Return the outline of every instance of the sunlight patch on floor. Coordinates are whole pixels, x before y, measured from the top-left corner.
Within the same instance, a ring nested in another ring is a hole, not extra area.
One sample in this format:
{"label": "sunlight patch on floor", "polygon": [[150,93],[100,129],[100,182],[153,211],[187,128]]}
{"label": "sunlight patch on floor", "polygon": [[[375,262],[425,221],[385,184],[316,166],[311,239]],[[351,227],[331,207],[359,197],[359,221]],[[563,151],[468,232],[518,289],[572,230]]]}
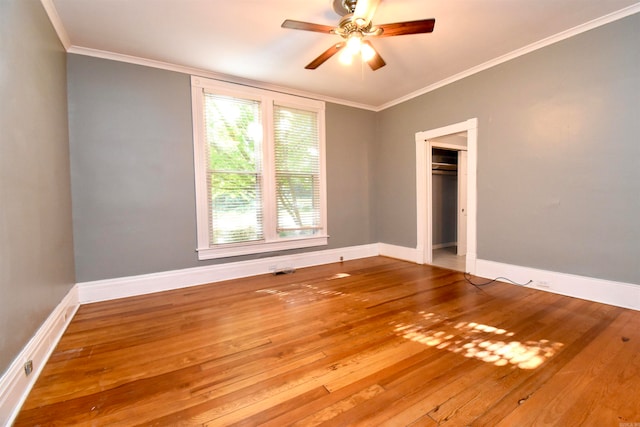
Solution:
{"label": "sunlight patch on floor", "polygon": [[[438,315],[431,313],[419,312],[423,320],[417,323],[411,324],[392,322],[395,333],[407,339],[424,344],[428,346],[453,352],[468,358],[472,358],[499,366],[512,365],[521,369],[535,369],[541,365],[558,351],[564,344],[543,339],[538,341],[530,340],[523,342],[514,339],[515,334],[506,330],[474,322],[459,322],[455,324]],[[438,327],[432,328],[437,323]]]}
{"label": "sunlight patch on floor", "polygon": [[348,294],[342,293],[344,292],[322,289],[314,285],[304,284],[292,284],[293,288],[288,290],[268,289],[261,289],[256,291],[256,293],[264,293],[277,296],[280,299],[288,303],[302,303],[316,301],[332,297],[344,296]]}

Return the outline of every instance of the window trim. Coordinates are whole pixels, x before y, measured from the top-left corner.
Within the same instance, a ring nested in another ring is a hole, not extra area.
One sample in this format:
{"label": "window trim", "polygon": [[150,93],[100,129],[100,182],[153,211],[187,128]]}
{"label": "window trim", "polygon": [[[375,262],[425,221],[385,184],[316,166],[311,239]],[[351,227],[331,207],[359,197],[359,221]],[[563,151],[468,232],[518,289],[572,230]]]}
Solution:
{"label": "window trim", "polygon": [[[198,260],[213,259],[326,245],[328,244],[327,223],[325,124],[325,102],[319,101],[195,76],[191,76],[194,157],[196,209],[197,245]],[[205,150],[204,97],[205,91],[223,95],[253,99],[261,102],[263,122],[263,210],[263,224],[264,240],[210,246],[209,235],[209,224],[208,195],[206,183],[206,175],[207,171]],[[295,108],[316,112],[318,120],[318,131],[320,155],[320,212],[322,233],[314,236],[282,238],[278,236],[276,228],[277,221],[275,193],[275,156],[273,146],[273,105]]]}

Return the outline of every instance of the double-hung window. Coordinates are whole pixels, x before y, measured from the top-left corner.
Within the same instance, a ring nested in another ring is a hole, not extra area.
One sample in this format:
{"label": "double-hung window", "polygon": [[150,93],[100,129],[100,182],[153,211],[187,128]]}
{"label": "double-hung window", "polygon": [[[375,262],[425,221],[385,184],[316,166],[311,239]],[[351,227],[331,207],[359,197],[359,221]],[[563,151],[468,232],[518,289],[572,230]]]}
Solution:
{"label": "double-hung window", "polygon": [[192,83],[197,222],[197,249],[200,260],[323,245],[327,245],[324,122],[324,102],[221,82],[193,76]]}

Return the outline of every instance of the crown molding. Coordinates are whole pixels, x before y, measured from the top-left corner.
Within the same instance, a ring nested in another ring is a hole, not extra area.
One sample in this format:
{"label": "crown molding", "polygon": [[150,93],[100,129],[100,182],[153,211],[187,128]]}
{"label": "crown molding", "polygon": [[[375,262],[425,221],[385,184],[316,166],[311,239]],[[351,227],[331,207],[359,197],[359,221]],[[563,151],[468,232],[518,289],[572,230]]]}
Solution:
{"label": "crown molding", "polygon": [[64,49],[68,51],[71,46],[71,42],[69,37],[60,18],[56,8],[52,0],[41,0],[41,4],[42,4],[57,34],[59,39],[64,47]]}
{"label": "crown molding", "polygon": [[144,66],[203,77],[225,82],[291,95],[343,105],[361,109],[375,111],[376,107],[370,105],[358,103],[313,93],[267,83],[243,78],[193,67],[186,66],[160,61],[112,52],[72,45],[67,50],[68,53],[83,55]]}
{"label": "crown molding", "polygon": [[574,36],[640,12],[640,2],[551,36],[478,65],[386,103],[378,106],[364,104],[271,84],[233,76],[202,69],[138,57],[73,45],[63,25],[52,0],[41,0],[52,24],[67,52],[167,70],[204,77],[236,84],[314,99],[371,111],[379,112],[435,90],[447,85],[521,56]]}
{"label": "crown molding", "polygon": [[574,36],[626,17],[640,12],[640,2],[636,4],[577,26],[541,40],[471,68],[401,97],[377,107],[375,111],[378,112],[402,103],[447,85],[503,63],[537,50]]}

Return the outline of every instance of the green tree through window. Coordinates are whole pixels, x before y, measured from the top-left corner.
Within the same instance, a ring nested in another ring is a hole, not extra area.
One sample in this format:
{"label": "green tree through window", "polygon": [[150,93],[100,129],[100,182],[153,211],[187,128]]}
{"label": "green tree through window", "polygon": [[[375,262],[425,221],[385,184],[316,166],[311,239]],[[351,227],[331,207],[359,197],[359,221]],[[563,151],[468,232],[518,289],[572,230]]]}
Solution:
{"label": "green tree through window", "polygon": [[303,110],[277,106],[274,110],[275,130],[275,153],[278,232],[281,237],[312,235],[316,234],[321,228],[319,207],[320,201],[320,187],[319,182],[320,162],[318,144],[318,127],[316,114]]}
{"label": "green tree through window", "polygon": [[210,259],[327,245],[326,208],[324,103],[320,101],[192,76],[192,97],[194,128],[194,146],[197,232],[198,259]]}
{"label": "green tree through window", "polygon": [[262,220],[262,191],[261,151],[262,129],[259,102],[207,94],[205,98],[205,107],[208,168],[208,183],[211,223],[210,236],[212,244],[220,244],[263,239]]}

